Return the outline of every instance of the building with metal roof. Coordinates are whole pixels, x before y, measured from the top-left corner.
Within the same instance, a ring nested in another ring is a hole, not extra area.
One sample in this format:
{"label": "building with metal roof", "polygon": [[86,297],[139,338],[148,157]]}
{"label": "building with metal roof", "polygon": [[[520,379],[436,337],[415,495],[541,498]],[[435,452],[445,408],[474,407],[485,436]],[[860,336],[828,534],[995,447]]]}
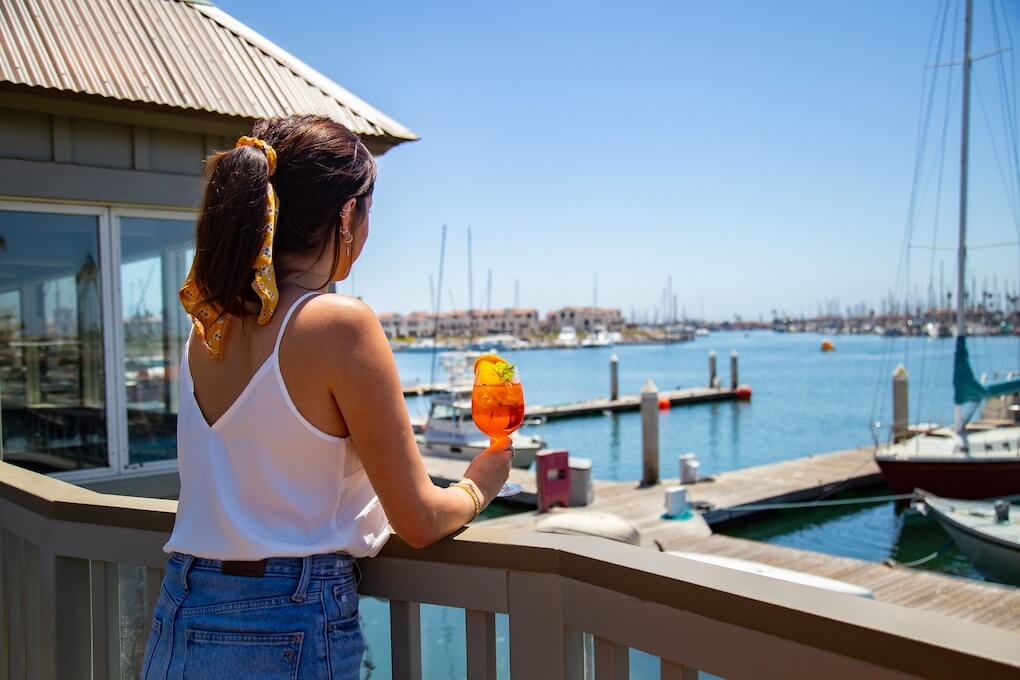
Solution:
{"label": "building with metal roof", "polygon": [[[176,465],[177,365],[189,324],[175,297],[193,257],[193,220],[200,197],[202,162],[212,151],[227,148],[259,118],[303,114],[326,115],[358,133],[375,155],[418,137],[413,132],[207,2],[196,0],[0,0],[0,458],[87,484],[121,484],[108,488],[173,496]],[[123,479],[170,479],[168,486],[123,485]]]}

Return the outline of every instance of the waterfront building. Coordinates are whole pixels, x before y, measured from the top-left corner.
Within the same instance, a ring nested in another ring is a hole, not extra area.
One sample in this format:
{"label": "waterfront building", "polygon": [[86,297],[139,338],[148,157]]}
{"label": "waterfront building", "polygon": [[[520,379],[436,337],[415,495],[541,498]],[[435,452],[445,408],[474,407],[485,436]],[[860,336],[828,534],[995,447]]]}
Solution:
{"label": "waterfront building", "polygon": [[506,334],[521,338],[525,338],[538,334],[541,330],[539,313],[536,309],[507,308],[490,310],[457,310],[439,313],[438,317],[427,312],[417,311],[404,315],[397,313],[384,313],[379,315],[380,321],[388,338],[393,339],[401,337],[419,338],[432,336],[434,326],[440,335],[454,337],[467,337],[492,334]]}
{"label": "waterfront building", "polygon": [[548,332],[558,333],[565,326],[573,327],[578,333],[587,333],[596,327],[601,326],[610,331],[619,331],[623,329],[626,323],[620,310],[615,308],[606,308],[569,306],[560,309],[551,311],[547,314],[545,327]]}
{"label": "waterfront building", "polygon": [[[417,135],[209,3],[180,0],[5,1],[0,17],[0,245],[0,454],[6,461],[96,486],[149,476],[176,479],[177,368],[189,324],[176,296],[193,257],[193,222],[201,191],[202,160],[212,152],[230,147],[259,118],[310,113],[329,116],[358,133],[377,156]],[[171,496],[175,489],[134,484],[130,489]]]}

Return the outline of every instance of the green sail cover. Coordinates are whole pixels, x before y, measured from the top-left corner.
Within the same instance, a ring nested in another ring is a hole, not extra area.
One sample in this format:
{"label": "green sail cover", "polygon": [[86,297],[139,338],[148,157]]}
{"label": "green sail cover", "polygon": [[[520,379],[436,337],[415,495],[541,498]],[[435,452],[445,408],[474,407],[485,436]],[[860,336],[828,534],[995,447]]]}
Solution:
{"label": "green sail cover", "polygon": [[954,401],[957,406],[970,402],[977,402],[991,397],[1020,392],[1020,379],[1015,379],[1003,382],[986,385],[980,383],[975,377],[969,361],[969,356],[964,336],[957,336],[956,343],[953,380],[954,390]]}

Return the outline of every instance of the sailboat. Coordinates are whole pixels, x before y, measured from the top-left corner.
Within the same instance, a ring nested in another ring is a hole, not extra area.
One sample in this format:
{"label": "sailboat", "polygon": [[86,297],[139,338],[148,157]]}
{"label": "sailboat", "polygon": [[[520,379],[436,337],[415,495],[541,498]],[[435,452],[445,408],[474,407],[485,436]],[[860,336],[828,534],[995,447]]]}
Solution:
{"label": "sailboat", "polygon": [[977,499],[1020,494],[1020,427],[1014,425],[974,432],[967,432],[964,407],[969,404],[979,404],[986,399],[1020,392],[1020,378],[994,384],[982,384],[975,376],[970,363],[966,340],[965,297],[968,160],[973,0],[966,0],[963,70],[963,90],[957,269],[955,344],[953,379],[955,413],[954,427],[936,429],[876,449],[875,459],[887,484],[894,493],[909,493],[918,487],[938,496],[966,499]]}

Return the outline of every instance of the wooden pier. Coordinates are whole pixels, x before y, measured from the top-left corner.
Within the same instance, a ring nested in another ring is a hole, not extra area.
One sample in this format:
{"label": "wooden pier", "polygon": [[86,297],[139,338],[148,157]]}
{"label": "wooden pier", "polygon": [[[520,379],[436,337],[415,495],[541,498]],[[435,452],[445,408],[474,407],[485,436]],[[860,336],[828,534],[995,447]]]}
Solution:
{"label": "wooden pier", "polygon": [[[640,409],[641,395],[625,395],[615,399],[599,398],[586,401],[552,406],[535,405],[526,408],[526,417],[542,417],[550,419],[601,415],[607,412],[636,411]],[[702,387],[659,392],[659,400],[668,399],[671,407],[717,401],[738,400],[738,390],[726,388],[714,388]]]}
{"label": "wooden pier", "polygon": [[[719,474],[713,480],[687,485],[690,502],[708,508],[682,520],[664,518],[664,487],[678,483],[674,477],[651,487],[639,487],[635,482],[593,481],[594,501],[590,506],[574,509],[554,509],[554,513],[597,511],[611,513],[631,523],[641,534],[641,545],[651,549],[678,550],[730,556],[846,581],[872,590],[878,600],[941,613],[1020,632],[1020,590],[913,569],[817,553],[712,533],[711,526],[762,511],[741,506],[809,500],[875,484],[881,479],[870,447],[817,455]],[[438,483],[459,480],[466,466],[463,462],[428,457],[425,465]],[[531,511],[484,521],[493,528],[533,530],[543,515]],[[513,469],[510,479],[526,489],[515,501],[533,505],[538,502],[534,471]]]}

